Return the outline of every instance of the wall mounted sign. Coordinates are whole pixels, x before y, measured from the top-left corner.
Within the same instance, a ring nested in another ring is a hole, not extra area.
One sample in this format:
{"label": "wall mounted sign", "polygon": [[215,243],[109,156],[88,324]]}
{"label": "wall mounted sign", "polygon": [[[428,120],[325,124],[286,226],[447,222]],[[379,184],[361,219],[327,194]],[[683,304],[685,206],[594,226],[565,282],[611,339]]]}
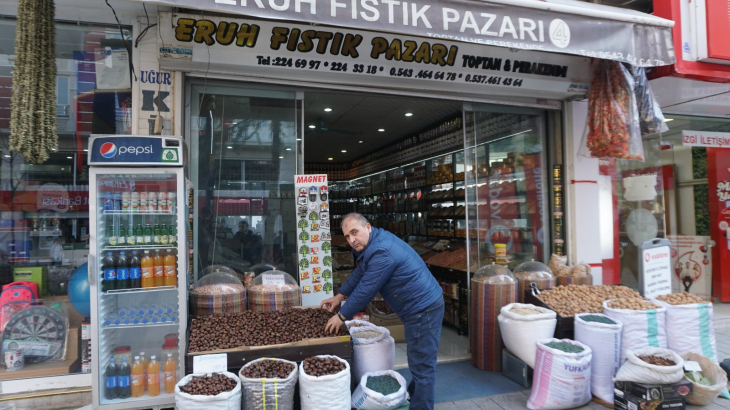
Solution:
{"label": "wall mounted sign", "polygon": [[722,132],[710,132],[700,131],[682,130],[683,138],[683,146],[694,146],[718,148],[730,148],[730,133]]}

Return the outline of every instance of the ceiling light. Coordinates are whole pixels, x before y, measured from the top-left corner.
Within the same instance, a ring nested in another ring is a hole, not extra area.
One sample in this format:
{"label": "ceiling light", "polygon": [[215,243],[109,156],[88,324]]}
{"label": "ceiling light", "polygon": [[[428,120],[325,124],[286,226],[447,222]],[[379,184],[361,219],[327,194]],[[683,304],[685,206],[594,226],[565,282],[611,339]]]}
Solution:
{"label": "ceiling light", "polygon": [[316,126],[314,125],[309,125],[309,128],[312,129],[316,128]]}
{"label": "ceiling light", "polygon": [[361,141],[360,139],[359,143],[363,143],[362,139]]}
{"label": "ceiling light", "polygon": [[342,153],[346,153],[348,151],[345,150],[341,150]]}
{"label": "ceiling light", "polygon": [[380,132],[384,132],[386,130],[382,128],[381,128],[377,130]]}
{"label": "ceiling light", "polygon": [[7,158],[10,158],[12,156],[5,154],[7,155],[3,155]]}
{"label": "ceiling light", "polygon": [[228,149],[232,149],[234,147],[230,146],[225,147]]}
{"label": "ceiling light", "polygon": [[404,114],[406,115],[404,116],[409,117],[413,115],[414,114],[409,112]]}
{"label": "ceiling light", "polygon": [[300,138],[295,139],[298,141],[299,141],[303,140]]}
{"label": "ceiling light", "polygon": [[286,151],[290,151],[293,149],[289,148],[286,148]]}
{"label": "ceiling light", "polygon": [[283,156],[279,156],[279,159],[283,159],[285,157]]}
{"label": "ceiling light", "polygon": [[69,156],[67,156],[67,159],[73,159],[73,157]]}
{"label": "ceiling light", "polygon": [[331,157],[329,157],[328,160],[330,160],[330,161],[334,159]]}
{"label": "ceiling light", "polygon": [[671,118],[666,118],[665,117],[664,122],[669,122],[675,120]]}
{"label": "ceiling light", "polygon": [[61,168],[62,171],[66,169],[65,168]]}
{"label": "ceiling light", "polygon": [[332,108],[325,108],[324,111],[327,112],[331,112],[332,110]]}
{"label": "ceiling light", "polygon": [[83,149],[84,152],[88,152],[88,149]]}

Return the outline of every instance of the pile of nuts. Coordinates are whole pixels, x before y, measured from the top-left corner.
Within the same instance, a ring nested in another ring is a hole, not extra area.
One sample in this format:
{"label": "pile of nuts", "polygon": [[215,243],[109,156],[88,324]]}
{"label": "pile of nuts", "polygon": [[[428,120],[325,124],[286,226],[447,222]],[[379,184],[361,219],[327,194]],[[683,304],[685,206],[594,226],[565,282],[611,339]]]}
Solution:
{"label": "pile of nuts", "polygon": [[384,300],[373,300],[371,303],[379,312],[385,315],[389,315],[396,314]]}
{"label": "pile of nuts", "polygon": [[660,309],[660,307],[650,302],[634,299],[619,299],[610,301],[607,305],[609,308],[616,309],[623,309],[641,311],[651,310],[656,309]]}
{"label": "pile of nuts", "polygon": [[658,296],[656,299],[671,305],[703,304],[708,303],[696,295],[684,292],[680,294],[670,294]]}
{"label": "pile of nuts", "polygon": [[598,286],[582,285],[572,285],[568,286],[560,286],[542,292],[536,297],[562,317],[568,317],[573,316],[578,313],[603,313],[603,301],[614,299],[631,300],[647,300],[638,293],[625,286],[618,286],[602,285]]}
{"label": "pile of nuts", "polygon": [[673,366],[677,364],[674,361],[667,359],[659,357],[653,356],[638,356],[638,358],[645,362],[653,365],[662,366]]}
{"label": "pile of nuts", "polygon": [[278,311],[262,312],[247,311],[237,314],[228,314],[200,317],[192,319],[190,330],[189,352],[201,352],[245,346],[261,346],[295,342],[302,340],[334,336],[344,336],[348,334],[344,327],[339,329],[336,334],[329,334],[325,332],[325,326],[332,314],[323,309],[310,308],[308,309],[291,309]]}
{"label": "pile of nuts", "polygon": [[213,373],[212,375],[200,376],[201,377],[195,376],[185,385],[180,387],[180,391],[193,395],[199,395],[214,396],[221,393],[231,391],[236,387],[237,383],[235,380],[219,373]]}
{"label": "pile of nuts", "polygon": [[254,363],[244,368],[242,372],[241,372],[244,377],[257,379],[264,378],[278,378],[283,379],[287,378],[296,367],[290,363],[273,359],[266,359]]}
{"label": "pile of nuts", "polygon": [[318,377],[328,375],[333,375],[345,370],[346,366],[344,362],[334,358],[310,357],[303,362],[303,370],[308,375]]}
{"label": "pile of nuts", "polygon": [[215,295],[222,294],[237,293],[244,292],[246,288],[242,285],[234,284],[213,284],[209,285],[206,285],[195,288],[192,293],[204,295]]}

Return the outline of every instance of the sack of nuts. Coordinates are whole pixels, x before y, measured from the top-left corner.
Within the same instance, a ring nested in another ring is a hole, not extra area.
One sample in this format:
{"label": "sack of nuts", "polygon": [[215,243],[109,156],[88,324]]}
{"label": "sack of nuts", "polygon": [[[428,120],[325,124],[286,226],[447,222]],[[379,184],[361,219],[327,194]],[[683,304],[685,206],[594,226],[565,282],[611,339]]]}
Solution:
{"label": "sack of nuts", "polygon": [[308,357],[300,364],[299,371],[300,402],[302,410],[350,410],[351,401],[350,390],[351,376],[348,362],[336,356],[326,355]]}
{"label": "sack of nuts", "polygon": [[178,410],[218,410],[241,409],[241,384],[239,379],[235,374],[228,372],[220,372],[222,373],[204,374],[191,374],[186,376],[179,381],[175,387],[175,405]]}
{"label": "sack of nuts", "polygon": [[621,353],[620,364],[624,362],[628,356],[628,350],[636,351],[648,347],[667,348],[666,317],[667,309],[639,299],[616,299],[603,301],[604,314],[613,320],[623,324],[623,329],[621,335]]}
{"label": "sack of nuts", "polygon": [[648,384],[672,384],[681,381],[684,376],[683,366],[685,361],[676,353],[668,349],[653,347],[646,347],[646,348],[635,350],[629,350],[626,355],[627,359],[619,369],[615,377],[615,381],[621,381],[638,382]]}
{"label": "sack of nuts", "polygon": [[294,397],[295,387],[298,379],[297,364],[283,359],[271,358],[262,358],[250,362],[241,368],[239,375],[241,381],[243,408],[248,409],[265,409],[275,403],[279,410],[291,410],[294,406]]}

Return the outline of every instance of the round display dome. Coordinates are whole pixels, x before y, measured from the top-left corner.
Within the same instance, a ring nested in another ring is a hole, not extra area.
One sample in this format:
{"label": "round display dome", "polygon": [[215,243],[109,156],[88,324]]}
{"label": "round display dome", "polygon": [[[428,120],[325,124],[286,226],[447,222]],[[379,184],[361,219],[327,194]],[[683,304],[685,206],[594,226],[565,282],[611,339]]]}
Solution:
{"label": "round display dome", "polygon": [[193,293],[205,293],[209,289],[214,288],[217,293],[231,293],[240,292],[244,289],[243,284],[232,269],[224,266],[217,265],[215,266],[210,266],[203,271],[204,276],[200,279],[197,282],[193,289]]}
{"label": "round display dome", "polygon": [[[249,309],[255,311],[270,311],[286,309],[296,306],[301,306],[301,296],[300,289],[296,281],[292,276],[285,272],[276,270],[270,270],[257,275],[248,289],[248,297]],[[313,288],[306,291],[312,292]]]}
{"label": "round display dome", "polygon": [[272,265],[267,263],[261,263],[252,266],[247,270],[252,271],[257,275],[257,276],[264,272],[273,271],[277,269]]}
{"label": "round display dome", "polygon": [[492,284],[509,283],[514,283],[516,282],[515,278],[510,270],[504,266],[493,263],[480,268],[475,274],[472,280],[479,282],[484,282]]}
{"label": "round display dome", "polygon": [[246,309],[246,295],[245,288],[233,270],[225,266],[219,265],[213,265],[206,268],[203,272],[205,276],[198,280],[190,295],[190,313],[194,316],[201,316],[228,313],[240,313]]}
{"label": "round display dome", "polygon": [[540,291],[553,288],[556,284],[556,279],[549,267],[538,261],[531,260],[523,263],[517,266],[514,271],[514,276],[518,282],[518,293],[517,298],[518,302],[523,303],[526,301],[525,291],[529,291],[533,282]]}
{"label": "round display dome", "polygon": [[293,287],[298,287],[296,280],[292,276],[285,272],[273,269],[275,270],[270,270],[257,274],[253,282],[253,286],[261,285],[268,286],[269,290],[282,289],[290,289]]}

